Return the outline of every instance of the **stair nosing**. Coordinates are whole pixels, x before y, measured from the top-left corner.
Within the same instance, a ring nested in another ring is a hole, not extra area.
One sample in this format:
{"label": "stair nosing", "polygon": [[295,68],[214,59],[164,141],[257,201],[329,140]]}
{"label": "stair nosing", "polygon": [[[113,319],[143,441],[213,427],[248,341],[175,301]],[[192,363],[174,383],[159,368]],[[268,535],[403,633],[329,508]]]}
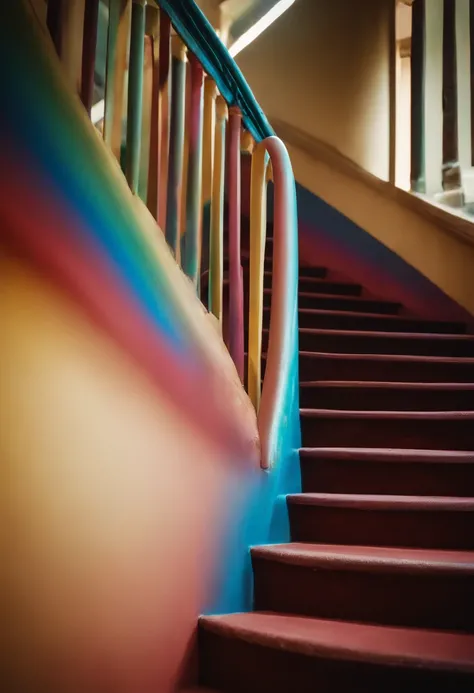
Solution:
{"label": "stair nosing", "polygon": [[455,551],[424,549],[412,549],[392,547],[348,546],[295,542],[286,544],[267,545],[251,547],[252,558],[301,567],[362,572],[382,572],[420,574],[468,574],[474,576],[474,551]]}
{"label": "stair nosing", "polygon": [[291,504],[324,507],[350,508],[370,511],[375,510],[409,511],[454,512],[465,511],[474,512],[474,498],[466,497],[424,496],[391,495],[363,494],[318,493],[287,494],[287,502]]}
{"label": "stair nosing", "polygon": [[[336,621],[270,613],[251,612],[250,614],[234,614],[226,616],[200,617],[200,627],[222,637],[233,638],[272,649],[282,649],[302,655],[327,658],[339,661],[363,662],[395,667],[428,668],[432,670],[465,673],[474,673],[474,636],[450,632]],[[452,651],[459,652],[459,647],[453,647],[462,642],[469,651],[469,655],[448,658],[446,653]],[[370,647],[363,635],[368,633],[376,644]],[[255,628],[255,620],[262,621],[265,625]],[[428,652],[423,651],[428,640],[431,646]],[[340,635],[344,630],[347,640],[342,641]],[[334,642],[328,642],[327,628]],[[269,626],[281,620],[277,628]],[[435,645],[440,654],[433,654]],[[452,648],[446,647],[447,642],[452,643]],[[351,633],[347,639],[347,630]],[[288,627],[290,620],[293,627]],[[306,632],[301,635],[301,628]],[[385,643],[390,642],[390,649]]]}
{"label": "stair nosing", "polygon": [[304,381],[300,383],[300,387],[306,389],[338,388],[345,389],[386,389],[401,390],[406,389],[411,390],[444,391],[449,392],[453,390],[458,391],[474,391],[474,383],[438,382],[383,381],[371,381],[357,380],[351,381],[343,380],[339,381],[335,380],[316,380],[314,381]]}
{"label": "stair nosing", "polygon": [[323,459],[331,459],[341,461],[364,461],[376,463],[380,461],[386,462],[417,463],[474,464],[474,451],[410,449],[398,448],[364,448],[342,447],[338,448],[332,447],[302,447],[299,451],[304,458]]}
{"label": "stair nosing", "polygon": [[[415,332],[402,332],[367,330],[350,330],[323,328],[317,328],[299,327],[299,332],[310,334],[325,336],[355,337],[381,339],[385,338],[390,339],[425,340],[429,340],[470,342],[474,342],[474,335],[466,334],[447,333]],[[262,331],[268,331],[267,327]]]}
{"label": "stair nosing", "polygon": [[330,358],[336,360],[342,360],[347,359],[365,361],[370,360],[383,361],[418,362],[443,363],[474,364],[474,357],[458,357],[440,356],[418,355],[392,354],[376,354],[327,352],[300,350],[299,352],[300,356],[308,356],[314,358]]}
{"label": "stair nosing", "polygon": [[330,418],[341,419],[377,419],[381,420],[385,419],[390,420],[424,420],[443,421],[447,420],[474,421],[474,410],[460,411],[455,410],[441,411],[424,411],[360,410],[348,410],[316,408],[300,408],[300,416],[305,416],[311,418],[319,418],[326,419]]}

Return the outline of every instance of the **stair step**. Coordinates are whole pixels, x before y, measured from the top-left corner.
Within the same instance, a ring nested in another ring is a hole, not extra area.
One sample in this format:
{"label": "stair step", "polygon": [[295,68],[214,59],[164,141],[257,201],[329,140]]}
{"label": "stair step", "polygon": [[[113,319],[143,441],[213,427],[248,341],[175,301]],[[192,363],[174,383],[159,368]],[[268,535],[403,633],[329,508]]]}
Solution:
{"label": "stair step", "polygon": [[474,547],[474,498],[409,496],[352,494],[307,493],[287,496],[292,541],[331,544],[389,546],[472,551]]}
{"label": "stair step", "polygon": [[315,381],[301,383],[300,390],[300,405],[305,408],[321,407],[327,409],[332,409],[412,411],[450,411],[474,409],[474,383],[405,383],[359,381]]}
{"label": "stair step", "polygon": [[304,492],[389,495],[468,496],[474,497],[474,452],[401,449],[367,448],[304,448],[300,450],[300,459],[302,478],[302,488]]}
{"label": "stair step", "polygon": [[254,571],[254,598],[256,611],[269,611],[343,620],[470,632],[474,632],[474,552],[457,552],[376,547],[344,546],[293,543],[253,548],[251,552]]}
{"label": "stair step", "polygon": [[331,693],[338,691],[363,691],[367,693],[398,693],[402,690],[454,690],[458,693],[472,691],[474,672],[474,636],[465,634],[416,629],[397,628],[266,613],[254,612],[201,618],[199,632],[202,677],[205,682],[228,691],[244,690],[250,693],[285,693],[289,691]]}
{"label": "stair step", "polygon": [[474,450],[474,411],[462,412],[419,412],[367,411],[312,409],[301,409],[301,423],[302,439],[304,447],[331,447],[335,446],[350,447],[386,447],[424,449],[430,448],[450,450]]}
{"label": "stair step", "polygon": [[[327,309],[343,311],[362,311],[366,313],[387,314],[397,314],[401,307],[398,303],[357,296],[338,296],[321,293],[314,291],[309,292],[305,291],[300,291],[298,295],[299,308]],[[271,303],[272,289],[264,289],[264,305],[268,305]]]}
{"label": "stair step", "polygon": [[459,335],[420,333],[387,332],[299,328],[299,339],[300,349],[304,351],[312,351],[346,353],[427,355],[438,356],[467,357],[474,357],[474,335]]}
{"label": "stair step", "polygon": [[300,351],[300,381],[329,380],[360,381],[360,380],[375,381],[428,382],[457,382],[474,383],[474,358],[437,357],[431,356],[345,354]]}
{"label": "stair step", "polygon": [[[299,327],[301,328],[381,331],[390,332],[413,332],[420,333],[425,332],[436,333],[465,334],[466,327],[463,323],[428,320],[397,315],[385,315],[368,312],[355,312],[348,313],[347,311],[300,308],[299,313]],[[264,324],[268,324],[269,309],[264,307]]]}

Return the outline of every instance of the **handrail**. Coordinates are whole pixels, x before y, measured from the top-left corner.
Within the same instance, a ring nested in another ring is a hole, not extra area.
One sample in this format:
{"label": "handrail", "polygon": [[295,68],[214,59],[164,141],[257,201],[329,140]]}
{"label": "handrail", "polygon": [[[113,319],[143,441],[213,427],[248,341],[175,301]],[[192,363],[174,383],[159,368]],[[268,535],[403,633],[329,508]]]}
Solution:
{"label": "handrail", "polygon": [[260,143],[269,155],[272,168],[274,186],[273,257],[272,305],[266,368],[260,407],[258,413],[258,425],[261,442],[261,465],[263,469],[271,469],[278,456],[283,431],[285,427],[285,402],[290,393],[288,389],[291,385],[290,375],[294,360],[298,354],[298,246],[297,223],[296,188],[289,154],[284,144],[279,138],[272,136]]}
{"label": "handrail", "polygon": [[193,0],[159,0],[158,4],[170,18],[175,29],[189,49],[198,58],[207,74],[213,77],[221,94],[230,106],[238,106],[242,114],[244,124],[251,133],[257,142],[274,134],[273,130],[257,102],[240,70],[211,25],[204,14]]}

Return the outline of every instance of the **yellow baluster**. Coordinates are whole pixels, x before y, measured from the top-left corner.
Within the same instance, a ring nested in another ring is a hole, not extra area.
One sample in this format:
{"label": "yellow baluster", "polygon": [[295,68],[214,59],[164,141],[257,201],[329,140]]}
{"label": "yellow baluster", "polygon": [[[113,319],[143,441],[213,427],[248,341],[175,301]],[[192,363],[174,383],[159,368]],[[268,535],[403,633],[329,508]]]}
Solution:
{"label": "yellow baluster", "polygon": [[212,188],[211,212],[210,256],[209,279],[209,308],[218,320],[222,328],[223,278],[223,232],[224,210],[225,155],[226,125],[228,117],[228,110],[227,105],[223,97],[219,95],[216,100],[215,146]]}
{"label": "yellow baluster", "polygon": [[261,390],[261,364],[262,342],[264,258],[266,231],[266,176],[268,157],[264,144],[258,144],[253,148],[251,174],[250,231],[250,280],[249,323],[248,364],[248,390],[250,398],[257,412],[260,404]]}

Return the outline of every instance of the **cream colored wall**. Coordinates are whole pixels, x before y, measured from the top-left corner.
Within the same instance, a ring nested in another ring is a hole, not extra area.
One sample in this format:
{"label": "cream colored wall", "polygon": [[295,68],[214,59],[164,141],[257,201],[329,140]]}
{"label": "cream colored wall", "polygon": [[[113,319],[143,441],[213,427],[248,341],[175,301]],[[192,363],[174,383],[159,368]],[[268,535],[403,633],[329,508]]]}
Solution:
{"label": "cream colored wall", "polygon": [[432,205],[413,195],[380,180],[362,170],[320,141],[313,139],[283,123],[276,122],[276,132],[287,143],[296,179],[310,191],[335,208],[394,252],[474,316],[474,235],[472,223]]}
{"label": "cream colored wall", "polygon": [[394,10],[393,0],[365,0],[359,3],[352,0],[333,0],[326,2],[315,0],[296,0],[295,4],[260,37],[240,54],[237,60],[258,101],[269,118],[281,119],[310,135],[326,142],[370,172],[384,179],[389,177],[389,79],[391,14]]}

